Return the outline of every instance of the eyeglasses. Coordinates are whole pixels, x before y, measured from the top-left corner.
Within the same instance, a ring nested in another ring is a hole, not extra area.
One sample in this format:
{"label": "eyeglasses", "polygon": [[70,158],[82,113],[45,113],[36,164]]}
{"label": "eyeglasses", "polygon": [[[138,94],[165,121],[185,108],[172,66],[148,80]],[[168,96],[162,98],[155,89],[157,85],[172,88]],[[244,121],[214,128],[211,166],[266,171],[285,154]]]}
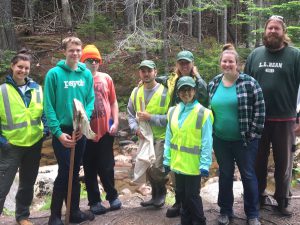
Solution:
{"label": "eyeglasses", "polygon": [[276,15],[272,15],[269,19],[269,20],[274,19],[280,20],[285,23],[284,17],[282,16]]}
{"label": "eyeglasses", "polygon": [[193,88],[190,86],[184,86],[180,88],[179,91],[180,92],[190,92]]}
{"label": "eyeglasses", "polygon": [[100,60],[96,59],[94,59],[88,58],[90,59],[86,59],[85,61],[91,64],[93,63],[97,64],[100,63]]}

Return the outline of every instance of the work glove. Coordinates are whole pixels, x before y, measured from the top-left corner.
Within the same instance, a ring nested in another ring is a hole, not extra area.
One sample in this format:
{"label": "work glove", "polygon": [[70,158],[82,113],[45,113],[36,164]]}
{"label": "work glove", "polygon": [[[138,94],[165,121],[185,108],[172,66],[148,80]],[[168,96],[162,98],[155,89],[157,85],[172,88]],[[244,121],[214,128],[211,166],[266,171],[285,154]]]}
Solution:
{"label": "work glove", "polygon": [[200,169],[200,173],[201,177],[208,177],[209,176],[209,172],[208,171],[204,169]]}
{"label": "work glove", "polygon": [[170,171],[170,166],[168,166],[164,165],[165,175],[168,175],[171,170]]}

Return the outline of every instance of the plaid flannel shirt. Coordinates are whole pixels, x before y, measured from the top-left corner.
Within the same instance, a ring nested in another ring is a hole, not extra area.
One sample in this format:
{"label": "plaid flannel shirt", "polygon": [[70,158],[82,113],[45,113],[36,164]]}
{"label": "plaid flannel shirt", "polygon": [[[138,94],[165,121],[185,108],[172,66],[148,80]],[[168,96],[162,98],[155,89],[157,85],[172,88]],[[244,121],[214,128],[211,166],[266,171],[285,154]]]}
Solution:
{"label": "plaid flannel shirt", "polygon": [[[257,81],[252,77],[246,74],[241,73],[236,81],[236,89],[238,101],[238,117],[241,137],[246,144],[254,138],[260,138],[264,127],[265,115],[265,105],[262,90]],[[219,74],[209,83],[208,87],[210,99],[212,98],[216,91],[222,79],[223,74]]]}

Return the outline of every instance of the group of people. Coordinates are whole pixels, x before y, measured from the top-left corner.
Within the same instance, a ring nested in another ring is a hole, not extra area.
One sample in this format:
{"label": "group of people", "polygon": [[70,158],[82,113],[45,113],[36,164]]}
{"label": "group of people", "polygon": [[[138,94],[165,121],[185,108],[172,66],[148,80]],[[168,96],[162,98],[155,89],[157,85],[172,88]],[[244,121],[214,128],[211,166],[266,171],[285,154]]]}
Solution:
{"label": "group of people", "polygon": [[[181,216],[181,225],[201,225],[206,223],[200,191],[201,177],[208,177],[211,163],[213,149],[219,166],[219,185],[218,204],[220,208],[218,224],[228,224],[234,215],[233,206],[233,182],[235,163],[239,169],[244,189],[244,208],[248,225],[260,225],[259,216],[259,207],[267,203],[268,197],[266,191],[267,167],[271,144],[275,163],[275,190],[274,197],[278,204],[278,211],[285,216],[293,215],[290,206],[290,187],[295,135],[300,135],[300,126],[295,124],[297,94],[300,81],[300,51],[290,46],[284,18],[280,16],[271,16],[266,22],[262,46],[255,49],[247,59],[244,72],[240,72],[238,54],[233,45],[225,44],[219,57],[221,73],[213,78],[207,86],[194,64],[194,55],[189,51],[182,51],[177,54],[175,71],[167,76],[157,77],[157,65],[151,60],[143,60],[139,66],[140,84],[132,92],[127,106],[129,126],[141,141],[146,138],[140,126],[141,122],[149,123],[152,132],[155,160],[145,172],[152,189],[151,200],[140,202],[143,207],[153,206],[158,208],[165,205],[167,177],[175,178],[175,204],[167,210],[166,217]],[[94,219],[94,215],[99,215],[111,210],[120,209],[122,204],[118,197],[114,182],[114,171],[113,140],[118,128],[118,105],[113,81],[109,75],[98,71],[102,60],[99,50],[93,45],[87,45],[82,51],[82,42],[77,37],[68,37],[61,42],[66,59],[61,61],[45,75],[44,95],[41,86],[28,77],[31,63],[30,54],[23,49],[11,61],[11,72],[0,87],[0,212],[2,213],[5,200],[17,172],[19,169],[19,186],[16,197],[16,222],[21,225],[31,225],[29,218],[29,209],[33,196],[33,186],[37,177],[43,139],[52,133],[52,144],[58,164],[58,174],[54,183],[49,221],[48,225],[62,225],[61,214],[62,206],[67,197],[70,162],[70,149],[75,148],[70,214],[70,222],[77,223]],[[80,129],[73,132],[73,107],[72,102],[75,97],[83,104],[92,129],[96,135],[95,139],[87,140]],[[80,193],[79,169],[83,163],[90,212],[84,212],[79,209]],[[99,175],[111,208],[106,208],[102,203],[97,179]]]}

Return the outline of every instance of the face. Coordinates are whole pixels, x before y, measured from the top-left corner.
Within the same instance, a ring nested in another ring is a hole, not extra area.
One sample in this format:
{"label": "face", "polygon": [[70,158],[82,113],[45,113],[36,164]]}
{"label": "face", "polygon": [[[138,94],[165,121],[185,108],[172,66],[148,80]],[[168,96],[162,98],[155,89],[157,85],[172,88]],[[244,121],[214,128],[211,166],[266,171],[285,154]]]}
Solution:
{"label": "face", "polygon": [[87,59],[83,62],[86,64],[87,68],[91,70],[93,72],[97,71],[99,67],[100,63],[101,62],[97,59],[89,59],[91,58]]}
{"label": "face", "polygon": [[20,60],[15,64],[11,64],[11,68],[13,73],[13,78],[16,82],[21,84],[24,83],[24,78],[28,76],[30,69],[30,61],[26,61]]}
{"label": "face", "polygon": [[263,38],[263,42],[266,47],[270,49],[278,49],[282,47],[284,42],[284,31],[282,25],[279,21],[273,20],[271,20],[266,27],[266,29]]}
{"label": "face", "polygon": [[192,102],[193,102],[194,98],[196,91],[195,93],[195,88],[194,88],[190,86],[185,85],[181,87],[178,92],[178,95],[182,102],[186,104]]}
{"label": "face", "polygon": [[147,67],[141,67],[139,70],[139,75],[141,80],[145,83],[150,83],[154,82],[155,78],[157,74],[157,70],[156,69],[152,69]]}
{"label": "face", "polygon": [[236,75],[236,74],[238,70],[237,62],[234,54],[228,53],[224,53],[222,56],[221,60],[220,65],[222,72],[226,75]]}
{"label": "face", "polygon": [[190,62],[186,60],[180,60],[178,61],[177,62],[177,67],[179,70],[181,74],[181,75],[186,76],[186,75],[190,75],[191,72],[194,65],[194,63],[192,62]]}
{"label": "face", "polygon": [[68,64],[74,64],[78,63],[81,57],[82,53],[82,47],[81,45],[77,45],[72,43],[69,43],[67,46],[67,47],[64,54],[66,56],[66,60]]}

